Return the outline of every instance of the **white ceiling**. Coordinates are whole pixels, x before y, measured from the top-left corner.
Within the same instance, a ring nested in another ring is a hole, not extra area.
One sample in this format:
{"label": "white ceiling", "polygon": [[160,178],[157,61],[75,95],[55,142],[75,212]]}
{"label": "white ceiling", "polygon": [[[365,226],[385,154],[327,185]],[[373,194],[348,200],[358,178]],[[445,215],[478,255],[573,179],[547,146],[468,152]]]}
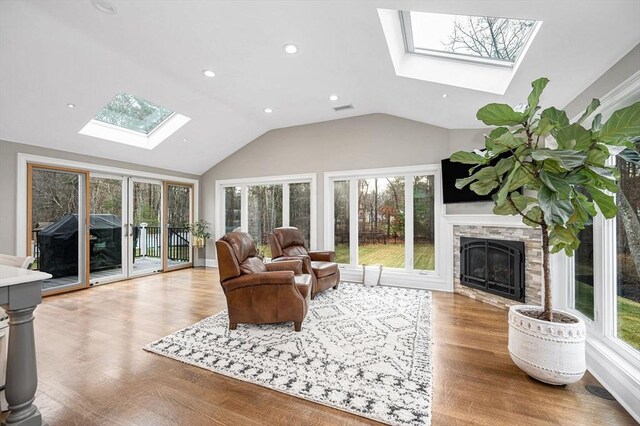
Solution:
{"label": "white ceiling", "polygon": [[[199,174],[270,129],[378,112],[386,113],[449,128],[480,128],[474,116],[478,108],[488,102],[520,103],[525,100],[532,80],[543,75],[552,79],[542,102],[563,107],[640,41],[640,2],[636,0],[516,1],[139,1],[112,0],[119,13],[107,16],[94,8],[90,0],[50,1],[0,0],[0,139]],[[504,96],[395,76],[376,8],[404,9],[457,14],[500,16],[541,20],[543,25]],[[191,117],[191,121],[154,150],[150,151],[77,134],[93,115],[118,92],[123,90]],[[287,41],[297,43],[301,50],[295,55],[286,55],[281,48]],[[352,103],[356,109],[334,113],[332,106]],[[213,69],[217,75],[213,80],[201,76],[202,69]],[[327,99],[334,92],[341,97],[335,104]],[[268,106],[275,110],[271,115],[261,111]],[[68,109],[67,102],[78,106]]]}

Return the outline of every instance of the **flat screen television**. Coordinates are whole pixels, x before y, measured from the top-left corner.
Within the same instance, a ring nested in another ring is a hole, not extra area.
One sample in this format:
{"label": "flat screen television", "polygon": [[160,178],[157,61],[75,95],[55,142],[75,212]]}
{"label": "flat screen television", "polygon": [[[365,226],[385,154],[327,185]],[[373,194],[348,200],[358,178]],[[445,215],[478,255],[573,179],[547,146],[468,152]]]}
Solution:
{"label": "flat screen television", "polygon": [[[460,203],[465,202],[470,202],[491,201],[493,194],[497,192],[498,188],[489,194],[484,196],[479,195],[474,192],[467,186],[462,189],[456,189],[455,184],[457,179],[462,178],[469,177],[469,170],[473,165],[454,162],[448,159],[441,160],[443,199],[444,204]],[[493,166],[503,156],[499,156],[490,162]]]}

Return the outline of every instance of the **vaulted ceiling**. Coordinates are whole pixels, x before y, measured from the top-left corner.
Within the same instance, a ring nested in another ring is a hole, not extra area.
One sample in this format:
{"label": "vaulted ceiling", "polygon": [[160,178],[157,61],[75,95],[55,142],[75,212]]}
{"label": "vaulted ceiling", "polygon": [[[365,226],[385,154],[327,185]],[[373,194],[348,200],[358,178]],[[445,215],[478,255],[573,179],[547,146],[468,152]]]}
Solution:
{"label": "vaulted ceiling", "polygon": [[[111,1],[118,13],[110,16],[97,10],[90,0],[50,1],[1,0],[0,5],[0,139],[200,174],[269,129],[381,112],[449,128],[480,128],[474,112],[487,102],[519,103],[525,100],[532,80],[543,75],[552,79],[542,102],[563,107],[640,41],[640,2],[611,0],[591,1],[295,1]],[[441,13],[510,17],[543,21],[542,26],[504,96],[396,76],[376,8],[414,10]],[[95,113],[120,91],[126,91],[190,117],[191,121],[152,151],[77,134]],[[300,46],[297,55],[287,55],[281,47],[290,41]],[[353,103],[354,109],[335,113],[333,106]],[[203,77],[203,69],[215,70],[215,78]],[[334,93],[341,97],[336,103],[327,99]],[[270,115],[263,112],[265,106],[274,109]]]}

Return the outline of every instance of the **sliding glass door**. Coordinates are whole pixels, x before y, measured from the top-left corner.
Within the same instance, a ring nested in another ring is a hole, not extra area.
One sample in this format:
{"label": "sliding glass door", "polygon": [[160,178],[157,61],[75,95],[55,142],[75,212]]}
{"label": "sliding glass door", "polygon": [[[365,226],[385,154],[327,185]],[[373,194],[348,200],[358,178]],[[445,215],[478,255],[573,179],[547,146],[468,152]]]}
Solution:
{"label": "sliding glass door", "polygon": [[52,278],[43,282],[43,291],[49,293],[81,288],[88,286],[86,262],[87,258],[88,222],[86,212],[88,171],[58,168],[29,164],[27,173],[28,187],[27,201],[28,229],[27,253],[35,258],[32,268],[51,274]]}
{"label": "sliding glass door", "polygon": [[163,248],[162,240],[163,236],[162,223],[163,202],[162,197],[163,189],[162,182],[132,178],[129,181],[129,213],[128,232],[130,249],[129,254],[129,264],[130,276],[163,271]]}
{"label": "sliding glass door", "polygon": [[90,178],[89,202],[90,216],[90,230],[89,247],[90,281],[91,285],[124,278],[127,274],[126,265],[127,242],[125,233],[126,217],[126,204],[127,184],[126,179],[116,176],[92,174]]}
{"label": "sliding glass door", "polygon": [[192,252],[191,247],[191,235],[188,228],[188,224],[192,223],[193,210],[192,203],[192,186],[183,184],[165,182],[166,216],[166,235],[165,244],[166,261],[165,270],[172,270],[191,266],[192,262],[191,256]]}

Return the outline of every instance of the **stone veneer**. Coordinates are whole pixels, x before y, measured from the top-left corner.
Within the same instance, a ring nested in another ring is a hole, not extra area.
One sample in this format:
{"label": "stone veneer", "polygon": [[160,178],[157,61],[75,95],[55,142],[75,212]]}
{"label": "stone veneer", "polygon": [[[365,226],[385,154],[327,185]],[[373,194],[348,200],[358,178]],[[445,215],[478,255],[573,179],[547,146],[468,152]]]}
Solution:
{"label": "stone veneer", "polygon": [[473,226],[469,225],[453,225],[454,282],[454,292],[479,300],[492,305],[506,309],[510,306],[523,303],[480,290],[465,286],[460,283],[460,237],[482,238],[512,241],[523,241],[525,246],[525,304],[540,305],[542,300],[542,255],[540,230],[528,227]]}

